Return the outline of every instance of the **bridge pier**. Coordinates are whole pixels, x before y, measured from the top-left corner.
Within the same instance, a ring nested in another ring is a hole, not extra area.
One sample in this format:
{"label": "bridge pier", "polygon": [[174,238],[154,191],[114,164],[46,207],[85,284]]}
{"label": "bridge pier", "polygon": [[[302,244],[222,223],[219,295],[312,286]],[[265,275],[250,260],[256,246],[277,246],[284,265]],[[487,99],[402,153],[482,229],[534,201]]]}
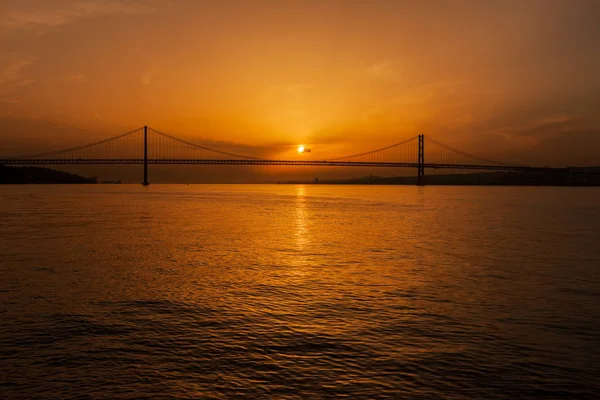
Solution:
{"label": "bridge pier", "polygon": [[142,186],[147,186],[150,184],[148,180],[148,161],[147,130],[147,126],[144,126],[144,174]]}
{"label": "bridge pier", "polygon": [[418,163],[417,170],[418,168],[417,185],[420,186],[425,186],[424,158],[424,134],[419,134],[418,139]]}

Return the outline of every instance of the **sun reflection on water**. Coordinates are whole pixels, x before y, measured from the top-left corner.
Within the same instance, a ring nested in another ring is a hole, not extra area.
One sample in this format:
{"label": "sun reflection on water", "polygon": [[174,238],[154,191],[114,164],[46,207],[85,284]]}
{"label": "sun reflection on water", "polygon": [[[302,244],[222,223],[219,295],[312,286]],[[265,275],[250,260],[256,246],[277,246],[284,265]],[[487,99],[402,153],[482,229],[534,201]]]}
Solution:
{"label": "sun reflection on water", "polygon": [[306,207],[306,190],[304,186],[300,186],[296,188],[295,217],[295,232],[296,250],[301,252],[305,250],[310,241],[307,223],[308,223],[307,218],[308,219]]}

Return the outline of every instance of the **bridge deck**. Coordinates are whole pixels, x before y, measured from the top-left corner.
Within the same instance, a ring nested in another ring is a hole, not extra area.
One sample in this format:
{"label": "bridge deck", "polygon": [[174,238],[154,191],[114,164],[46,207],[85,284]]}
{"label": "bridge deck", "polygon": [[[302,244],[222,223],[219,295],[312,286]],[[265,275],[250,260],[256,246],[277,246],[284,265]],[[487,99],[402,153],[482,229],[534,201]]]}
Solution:
{"label": "bridge deck", "polygon": [[[155,165],[171,165],[176,164],[199,165],[261,165],[298,166],[337,167],[376,167],[399,168],[418,168],[419,164],[415,162],[369,162],[347,161],[330,161],[284,160],[256,159],[231,159],[227,160],[209,159],[148,159],[148,164]],[[0,164],[11,165],[90,165],[144,165],[144,159],[0,159]],[[545,168],[525,166],[491,165],[454,164],[424,163],[424,168],[433,169],[451,169],[501,171],[557,172],[568,172],[569,168]]]}

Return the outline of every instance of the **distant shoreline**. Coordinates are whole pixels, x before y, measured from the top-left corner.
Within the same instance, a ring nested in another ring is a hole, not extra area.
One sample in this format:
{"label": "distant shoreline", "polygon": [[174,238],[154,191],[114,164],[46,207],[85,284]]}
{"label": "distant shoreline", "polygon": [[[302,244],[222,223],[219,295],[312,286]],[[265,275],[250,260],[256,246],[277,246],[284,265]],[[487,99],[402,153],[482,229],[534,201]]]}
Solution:
{"label": "distant shoreline", "polygon": [[[482,172],[476,173],[433,175],[425,175],[425,185],[455,186],[600,186],[600,173],[580,173],[576,174],[560,173],[528,172]],[[311,184],[318,185],[322,184],[333,185],[417,185],[417,177],[387,177],[369,176],[360,178],[340,179],[327,179],[279,181],[278,184]]]}
{"label": "distant shoreline", "polygon": [[[599,170],[595,167],[592,172],[571,174],[565,173],[524,172],[486,172],[457,174],[425,175],[425,184],[435,186],[574,186],[593,187],[600,186],[600,174],[595,171]],[[97,177],[85,177],[75,174],[43,167],[13,167],[0,164],[0,184],[122,184],[121,180],[98,181]],[[417,178],[413,176],[393,177],[368,176],[358,178],[297,180],[258,182],[239,182],[230,184],[275,184],[294,185],[298,184],[313,185],[417,185]],[[171,182],[175,184],[203,184],[203,182]],[[229,184],[229,182],[224,182],[220,184]]]}

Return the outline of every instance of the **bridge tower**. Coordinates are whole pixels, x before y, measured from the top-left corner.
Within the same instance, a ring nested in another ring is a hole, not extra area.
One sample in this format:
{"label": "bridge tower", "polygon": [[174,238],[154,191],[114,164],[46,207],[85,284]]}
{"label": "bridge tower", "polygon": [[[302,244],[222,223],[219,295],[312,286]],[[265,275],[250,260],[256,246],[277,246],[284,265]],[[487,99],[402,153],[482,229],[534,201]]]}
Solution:
{"label": "bridge tower", "polygon": [[147,130],[147,126],[144,126],[144,175],[143,186],[147,186],[150,184],[148,180],[148,143]]}
{"label": "bridge tower", "polygon": [[418,139],[418,164],[417,168],[418,170],[417,185],[421,186],[425,185],[424,175],[424,134],[419,134]]}

